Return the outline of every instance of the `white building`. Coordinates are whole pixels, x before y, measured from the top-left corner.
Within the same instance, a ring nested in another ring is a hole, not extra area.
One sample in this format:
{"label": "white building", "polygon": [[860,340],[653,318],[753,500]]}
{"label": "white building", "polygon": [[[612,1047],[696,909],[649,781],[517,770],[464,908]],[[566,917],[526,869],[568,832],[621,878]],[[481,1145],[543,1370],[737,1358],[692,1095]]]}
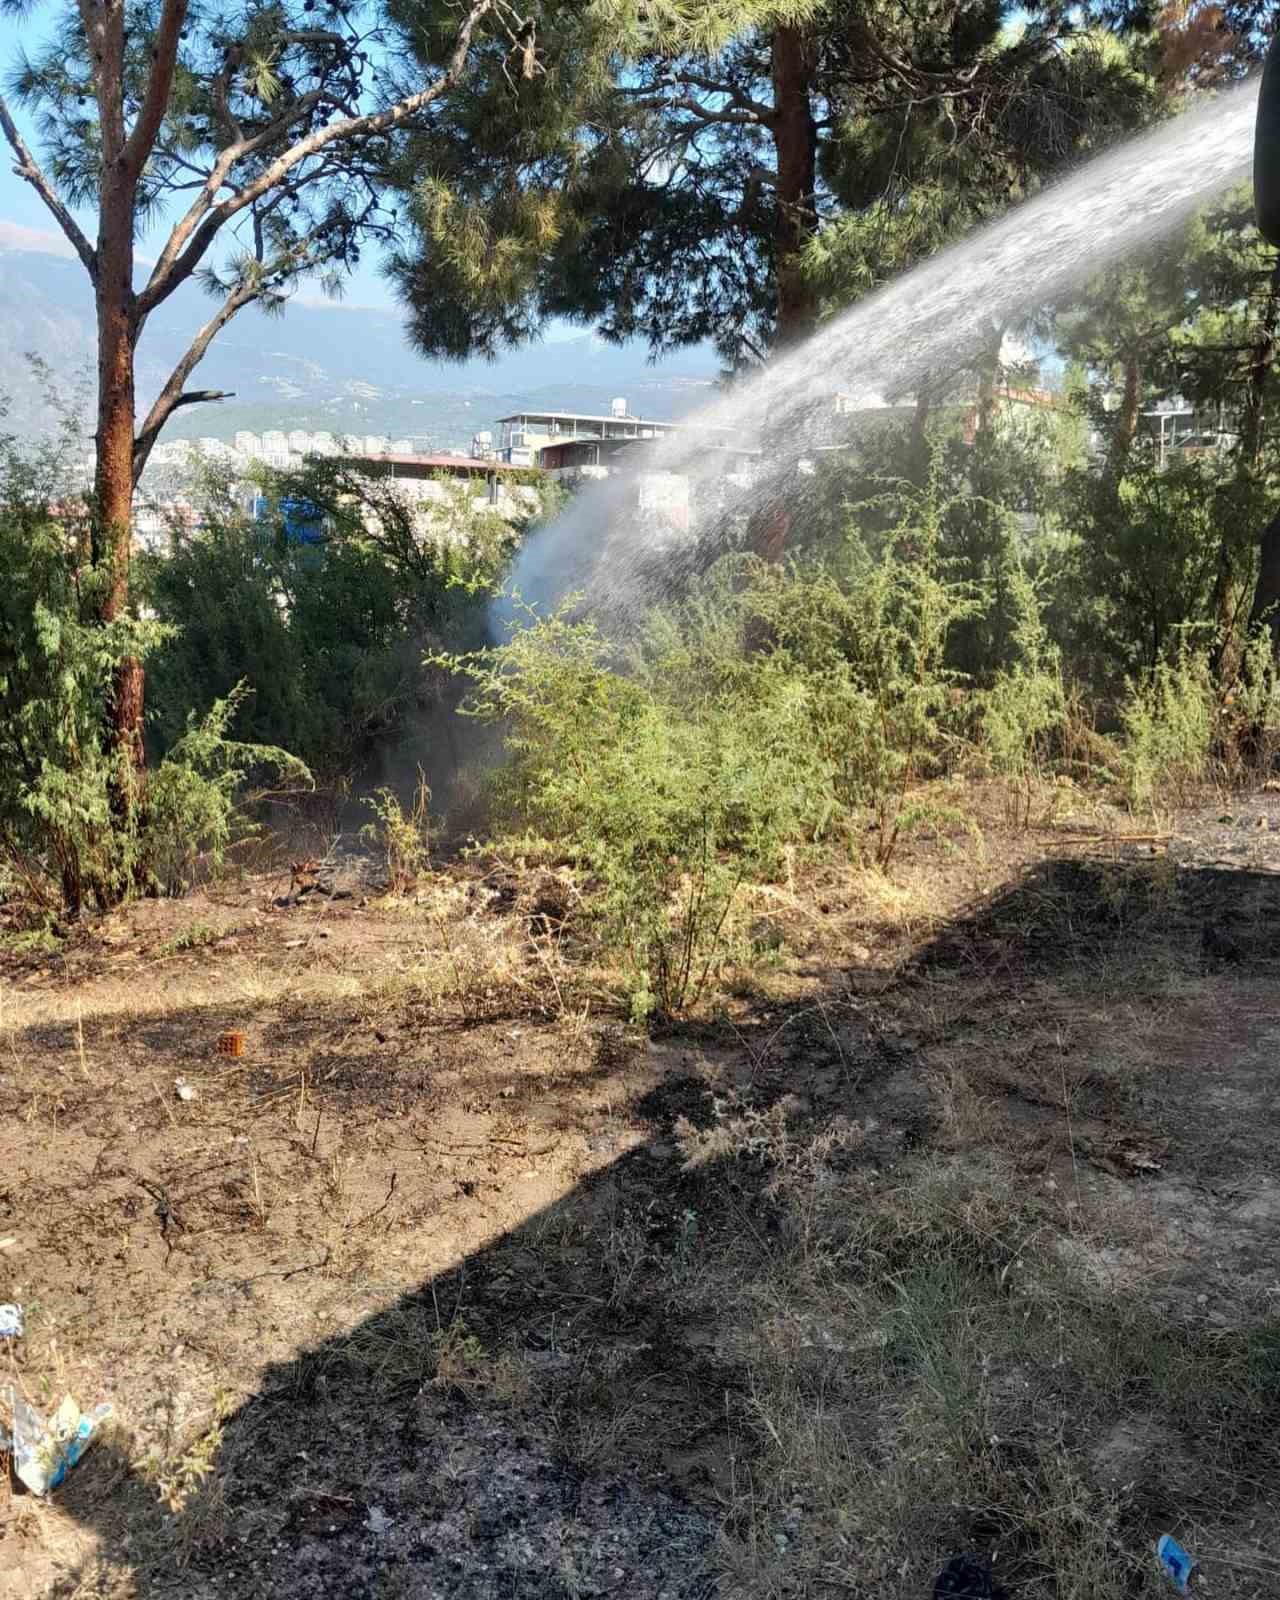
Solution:
{"label": "white building", "polygon": [[554,412],[521,412],[498,419],[501,431],[498,446],[494,448],[491,434],[480,434],[473,440],[472,455],[496,460],[511,466],[539,466],[541,451],[549,446],[578,441],[616,442],[657,439],[678,430],[678,424],[634,417],[628,413],[625,398],[613,400],[609,415]]}

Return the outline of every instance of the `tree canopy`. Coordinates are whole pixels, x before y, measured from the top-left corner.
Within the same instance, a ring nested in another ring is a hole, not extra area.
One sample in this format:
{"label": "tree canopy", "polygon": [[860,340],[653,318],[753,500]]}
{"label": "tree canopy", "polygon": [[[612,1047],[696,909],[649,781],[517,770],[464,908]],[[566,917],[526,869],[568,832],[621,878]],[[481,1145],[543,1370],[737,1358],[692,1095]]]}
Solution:
{"label": "tree canopy", "polygon": [[1161,42],[1126,15],[1109,31],[1084,8],[945,1],[919,8],[891,0],[737,0],[696,8],[622,0],[570,0],[555,10],[536,63],[516,75],[495,55],[449,103],[449,139],[409,140],[397,178],[410,197],[417,237],[395,255],[393,272],[412,309],[414,337],[426,353],[459,357],[527,339],[555,316],[589,323],[614,340],[643,338],[658,352],[710,339],[734,366],[811,332],[825,305],[845,303],[954,235],[1036,189],[1052,174],[1156,114],[1161,103]]}

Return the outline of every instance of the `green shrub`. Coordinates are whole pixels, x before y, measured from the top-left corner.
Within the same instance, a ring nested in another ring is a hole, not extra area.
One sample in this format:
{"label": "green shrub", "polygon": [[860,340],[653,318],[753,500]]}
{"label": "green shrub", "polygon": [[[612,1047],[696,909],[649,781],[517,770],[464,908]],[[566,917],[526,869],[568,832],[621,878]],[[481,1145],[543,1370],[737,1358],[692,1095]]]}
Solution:
{"label": "green shrub", "polygon": [[[225,697],[244,679],[254,692],[239,701],[232,733],[250,742],[284,744],[306,762],[326,789],[340,789],[407,734],[425,713],[452,706],[452,685],[422,670],[424,649],[466,650],[484,638],[485,608],[534,509],[511,520],[473,504],[470,488],[443,483],[426,519],[393,481],[370,476],[340,462],[319,460],[292,474],[268,477],[266,516],[252,520],[213,481],[205,487],[208,521],[198,533],[175,532],[171,550],[148,561],[148,596],[157,617],[172,628],[153,660],[150,726],[155,747],[161,752],[184,731],[188,709]],[[310,501],[319,511],[326,537],[319,546],[290,545],[284,537],[278,502],[289,497]]]}
{"label": "green shrub", "polygon": [[[268,764],[299,777],[303,770],[280,750],[236,745],[224,737],[236,698],[215,704],[205,719],[191,722],[160,765],[141,779],[108,745],[104,715],[118,666],[130,656],[147,662],[171,635],[165,623],[125,616],[105,626],[97,618],[95,584],[104,580],[86,569],[86,529],[65,511],[52,517],[47,506],[59,486],[50,461],[5,441],[0,447],[0,657],[0,855],[27,896],[77,915],[89,903],[108,906],[136,888],[176,889],[196,852],[219,853],[230,837],[237,790],[252,767]],[[122,821],[119,794],[130,791],[135,796]]]}
{"label": "green shrub", "polygon": [[739,885],[776,870],[785,845],[837,832],[861,850],[871,825],[874,859],[887,864],[908,814],[906,799],[940,751],[949,678],[942,665],[948,628],[963,604],[935,572],[927,554],[912,562],[852,555],[841,573],[816,561],[779,568],[752,558],[727,558],[681,604],[654,616],[625,650],[605,640],[591,621],[572,620],[571,605],[544,619],[525,612],[503,646],[450,662],[472,680],[468,712],[503,727],[509,760],[495,782],[500,818],[555,841],[589,878],[600,937],[623,957],[635,1011],[676,1011],[696,1001],[723,952]]}
{"label": "green shrub", "polygon": [[1033,584],[1020,569],[1010,575],[1017,620],[1012,627],[1013,660],[999,671],[980,699],[980,735],[985,756],[994,772],[1012,781],[1017,801],[1017,819],[1023,827],[1029,825],[1035,784],[1048,763],[1050,736],[1063,727],[1066,716],[1066,702],[1057,649],[1049,639]]}
{"label": "green shrub", "polygon": [[274,783],[297,789],[309,787],[313,779],[305,764],[278,747],[229,739],[226,735],[248,690],[242,683],[200,717],[190,714],[187,729],[149,776],[143,815],[142,856],[152,883],[167,893],[178,893],[185,885],[196,859],[202,856],[218,867],[237,829],[242,837],[254,830],[246,814],[253,796],[246,794],[246,785],[255,774],[270,774]]}
{"label": "green shrub", "polygon": [[1216,627],[1214,588],[1223,545],[1238,543],[1247,520],[1240,505],[1224,492],[1224,474],[1235,469],[1225,462],[1176,462],[1161,471],[1145,452],[1132,457],[1119,483],[1089,469],[1069,475],[1058,501],[1058,514],[1068,539],[1052,560],[1057,592],[1053,614],[1059,641],[1100,698],[1115,696],[1117,678],[1149,673],[1178,647],[1179,631],[1191,626]]}
{"label": "green shrub", "polygon": [[387,865],[389,891],[394,894],[404,893],[429,865],[432,839],[431,791],[420,768],[412,800],[407,808],[391,788],[384,786],[379,788],[363,803],[374,812],[376,820],[363,826],[361,836],[381,849]]}
{"label": "green shrub", "polygon": [[739,746],[708,715],[687,717],[672,711],[640,677],[619,672],[612,649],[589,622],[571,622],[563,612],[513,630],[507,644],[461,663],[473,679],[471,713],[504,724],[511,763],[500,777],[500,801],[509,816],[552,837],[595,883],[594,909],[605,943],[623,953],[634,1012],[675,1011],[697,997],[710,972],[742,868],[722,858],[721,849],[735,831],[746,842],[740,814],[744,793]]}
{"label": "green shrub", "polygon": [[1123,731],[1122,774],[1128,801],[1135,808],[1150,808],[1159,798],[1177,802],[1207,777],[1218,725],[1218,701],[1208,652],[1185,643],[1173,658],[1159,661],[1150,676],[1130,685],[1120,713]]}

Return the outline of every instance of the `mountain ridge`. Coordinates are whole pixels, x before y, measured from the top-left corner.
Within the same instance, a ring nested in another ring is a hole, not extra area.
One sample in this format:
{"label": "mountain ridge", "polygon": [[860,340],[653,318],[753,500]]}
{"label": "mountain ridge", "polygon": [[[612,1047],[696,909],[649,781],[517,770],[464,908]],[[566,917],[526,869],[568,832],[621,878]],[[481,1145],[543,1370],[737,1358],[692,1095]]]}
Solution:
{"label": "mountain ridge", "polygon": [[[525,409],[607,411],[612,398],[626,396],[633,412],[669,421],[711,398],[717,369],[714,353],[700,347],[653,365],[643,348],[610,346],[592,332],[511,350],[494,362],[430,363],[412,351],[400,311],[390,308],[296,300],[275,318],[249,307],[214,341],[192,384],[234,392],[233,400],[177,412],[163,438],[230,437],[240,429],[299,428],[423,437],[435,448],[468,448],[473,435],[507,412]],[[62,392],[88,390],[95,357],[93,311],[89,286],[79,263],[58,254],[0,246],[0,389],[10,404],[4,427],[17,433],[35,434],[50,425],[55,413],[25,356],[39,356]],[[151,318],[138,349],[138,409],[145,408],[208,313],[209,300],[195,284],[186,285]]]}

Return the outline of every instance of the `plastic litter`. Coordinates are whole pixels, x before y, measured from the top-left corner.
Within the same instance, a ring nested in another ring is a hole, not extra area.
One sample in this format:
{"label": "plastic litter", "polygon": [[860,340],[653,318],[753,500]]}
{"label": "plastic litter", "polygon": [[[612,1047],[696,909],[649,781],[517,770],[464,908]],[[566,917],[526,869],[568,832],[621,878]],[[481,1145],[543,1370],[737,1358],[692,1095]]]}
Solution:
{"label": "plastic litter", "polygon": [[0,1339],[22,1337],[24,1332],[24,1319],[22,1306],[11,1303],[0,1304]]}
{"label": "plastic litter", "polygon": [[47,1421],[31,1408],[12,1386],[0,1390],[0,1407],[9,1416],[9,1428],[0,1425],[0,1444],[12,1454],[15,1473],[32,1493],[42,1497],[59,1486],[87,1449],[101,1425],[113,1412],[109,1404],[98,1405],[91,1413],[83,1413],[70,1395],[65,1396],[57,1410]]}
{"label": "plastic litter", "polygon": [[1188,1592],[1191,1576],[1198,1563],[1169,1533],[1161,1536],[1156,1546],[1156,1554],[1166,1574],[1179,1590],[1184,1594]]}
{"label": "plastic litter", "polygon": [[366,1527],[368,1531],[376,1536],[383,1536],[389,1533],[394,1525],[384,1508],[378,1505],[371,1505],[368,1509],[366,1521]]}
{"label": "plastic litter", "polygon": [[178,1098],[186,1103],[196,1099],[196,1090],[182,1077],[175,1079],[175,1092]]}

